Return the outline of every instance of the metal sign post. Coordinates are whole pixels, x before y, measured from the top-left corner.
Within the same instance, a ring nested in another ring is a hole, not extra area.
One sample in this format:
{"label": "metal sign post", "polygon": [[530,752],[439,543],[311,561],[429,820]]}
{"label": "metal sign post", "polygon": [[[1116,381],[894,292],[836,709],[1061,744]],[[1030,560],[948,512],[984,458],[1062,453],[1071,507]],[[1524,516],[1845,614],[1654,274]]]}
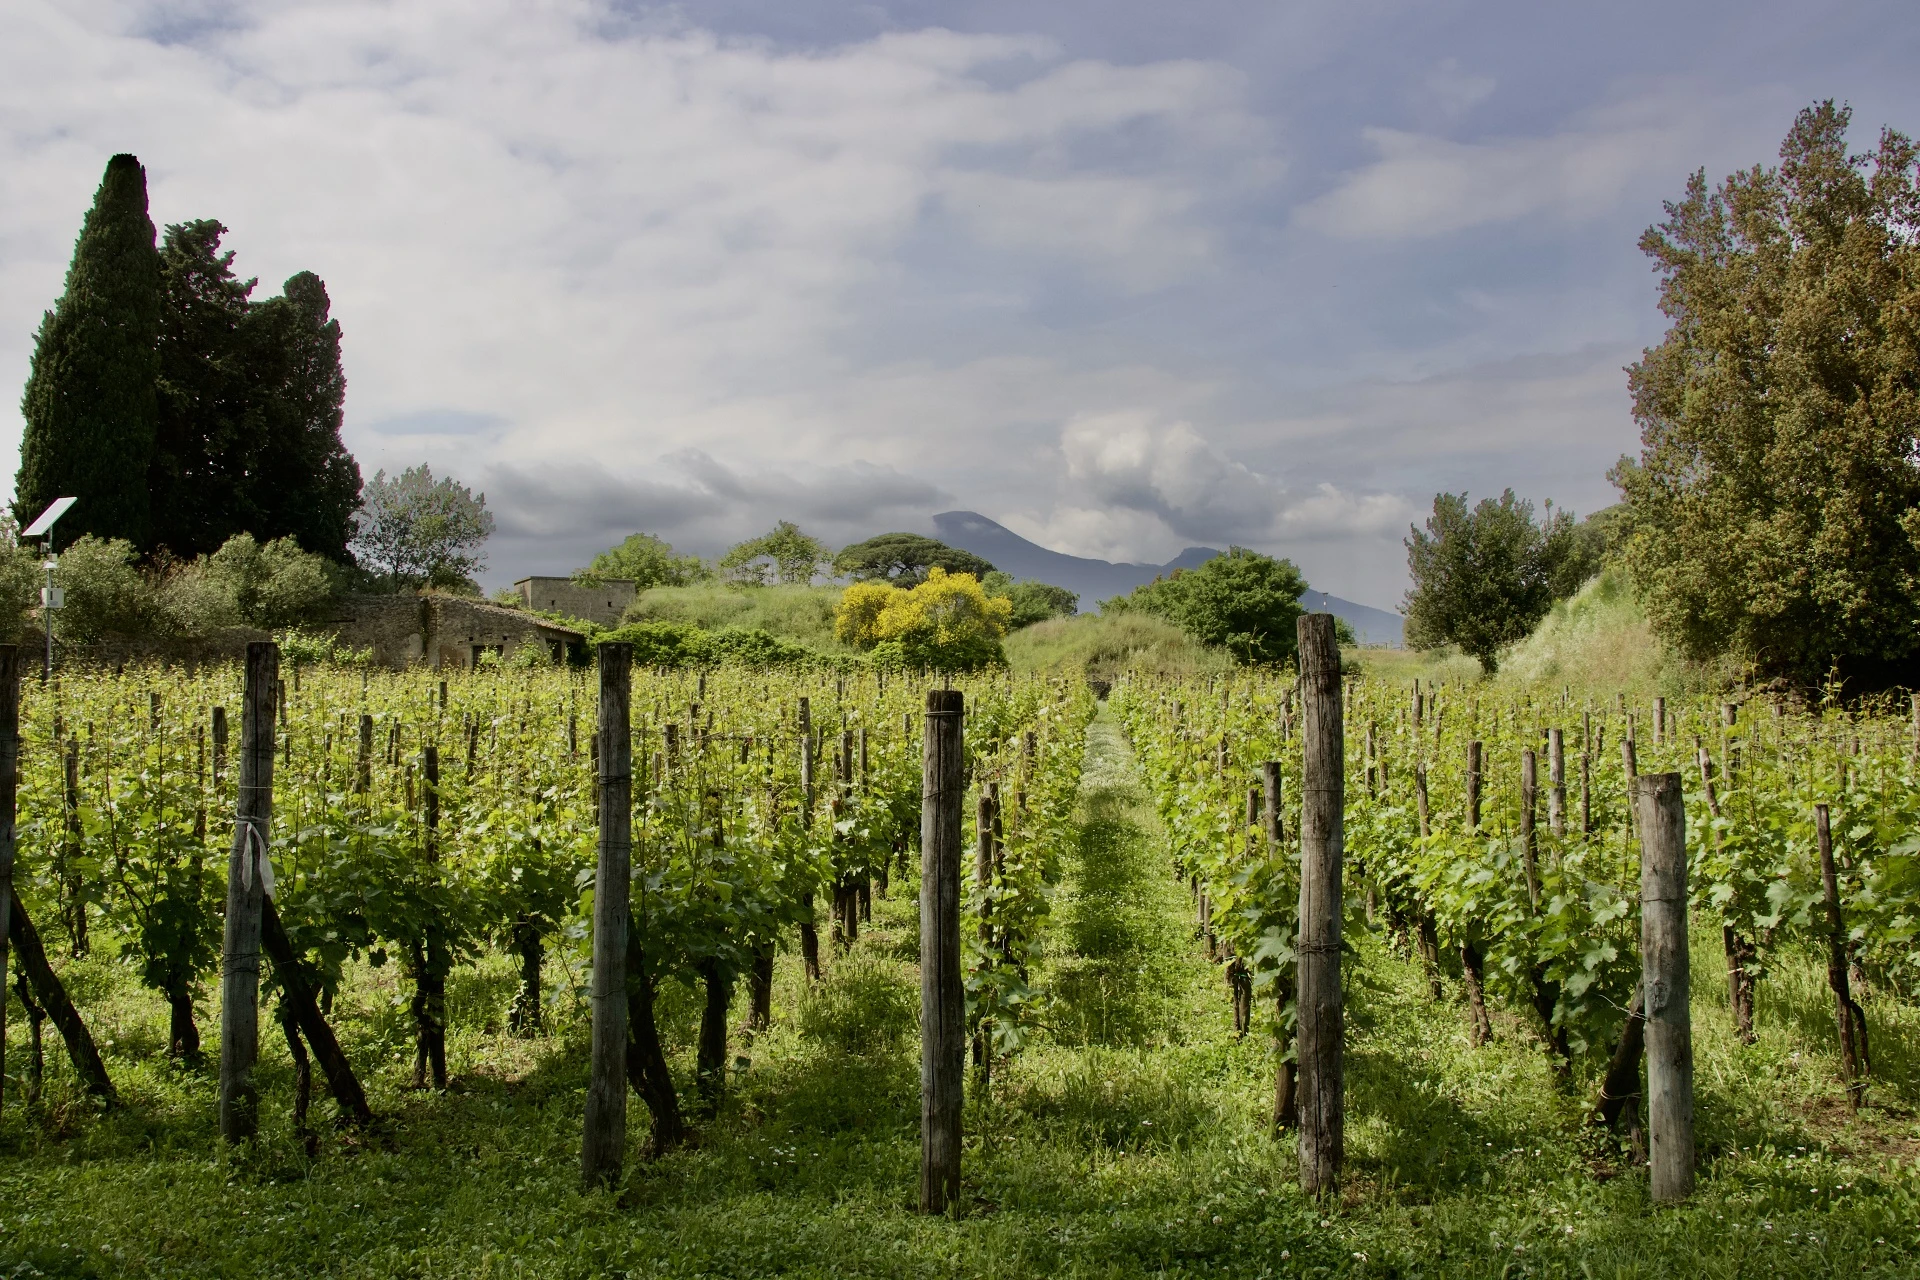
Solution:
{"label": "metal sign post", "polygon": [[20,536],[24,539],[41,538],[45,540],[46,557],[43,566],[47,573],[47,583],[41,593],[42,612],[45,623],[45,652],[42,680],[44,684],[50,681],[53,655],[53,611],[64,606],[64,589],[54,586],[53,575],[58,563],[53,551],[52,529],[54,525],[78,500],[74,496],[56,498]]}

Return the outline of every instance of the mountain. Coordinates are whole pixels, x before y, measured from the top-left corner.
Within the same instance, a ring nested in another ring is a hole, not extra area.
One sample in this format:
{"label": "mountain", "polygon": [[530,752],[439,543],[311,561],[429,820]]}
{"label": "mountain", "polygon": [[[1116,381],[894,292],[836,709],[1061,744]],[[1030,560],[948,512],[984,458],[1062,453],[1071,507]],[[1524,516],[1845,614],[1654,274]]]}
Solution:
{"label": "mountain", "polygon": [[[936,537],[949,545],[976,554],[1017,579],[1037,580],[1066,588],[1079,594],[1082,611],[1097,611],[1099,601],[1128,592],[1174,570],[1195,568],[1221,552],[1209,547],[1188,547],[1166,564],[1117,563],[1068,555],[1039,546],[988,518],[971,511],[949,511],[932,517]],[[1330,612],[1348,621],[1364,644],[1401,645],[1402,621],[1397,614],[1351,602],[1322,592],[1308,591],[1301,603],[1311,611]]]}

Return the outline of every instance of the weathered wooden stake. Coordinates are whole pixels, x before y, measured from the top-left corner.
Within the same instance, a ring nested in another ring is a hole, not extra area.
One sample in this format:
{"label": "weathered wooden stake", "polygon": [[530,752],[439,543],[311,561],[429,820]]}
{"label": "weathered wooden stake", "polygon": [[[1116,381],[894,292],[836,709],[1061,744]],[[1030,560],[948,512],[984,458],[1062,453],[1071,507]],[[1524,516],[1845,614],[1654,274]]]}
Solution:
{"label": "weathered wooden stake", "polygon": [[270,641],[248,644],[234,838],[229,857],[227,902],[223,943],[219,1124],[223,1137],[231,1143],[251,1138],[257,1132],[258,1090],[252,1075],[258,1055],[258,994],[263,903],[266,879],[271,876],[270,840],[276,713],[280,687],[278,646]]}
{"label": "weathered wooden stake", "polygon": [[1480,767],[1482,749],[1480,739],[1476,738],[1467,744],[1467,830],[1478,833],[1480,829]]}
{"label": "weathered wooden stake", "polygon": [[1692,1193],[1694,1177],[1693,1090],[1687,914],[1687,862],[1682,777],[1679,773],[1641,775],[1636,790],[1639,829],[1642,847],[1642,951],[1648,1067],[1648,1114],[1651,1195],[1656,1202],[1679,1201]]}
{"label": "weathered wooden stake", "polygon": [[1302,857],[1298,957],[1298,1019],[1300,1094],[1299,1154],[1302,1190],[1317,1195],[1334,1192],[1344,1156],[1343,999],[1339,950],[1341,937],[1344,780],[1344,725],[1339,653],[1332,614],[1309,614],[1298,619],[1298,642],[1303,700]]}
{"label": "weathered wooden stake", "polygon": [[1522,750],[1521,767],[1521,797],[1520,830],[1524,870],[1531,905],[1537,911],[1539,906],[1540,890],[1537,860],[1536,818],[1537,812],[1537,757],[1530,747]]}
{"label": "weathered wooden stake", "polygon": [[1567,828],[1567,797],[1564,740],[1563,730],[1556,728],[1548,730],[1549,775],[1549,820],[1551,833],[1556,840],[1565,839]]}
{"label": "weathered wooden stake", "polygon": [[599,798],[599,834],[596,866],[591,990],[592,1024],[589,1079],[582,1152],[583,1181],[590,1187],[617,1184],[623,1168],[626,1140],[628,1013],[627,973],[631,840],[631,745],[630,706],[632,647],[628,643],[608,642],[598,645],[600,684],[598,720]]}
{"label": "weathered wooden stake", "polygon": [[960,891],[964,789],[963,693],[937,689],[928,693],[923,748],[921,937],[922,1024],[920,1211],[940,1214],[956,1203],[960,1194],[962,1109],[966,1036],[960,942]]}

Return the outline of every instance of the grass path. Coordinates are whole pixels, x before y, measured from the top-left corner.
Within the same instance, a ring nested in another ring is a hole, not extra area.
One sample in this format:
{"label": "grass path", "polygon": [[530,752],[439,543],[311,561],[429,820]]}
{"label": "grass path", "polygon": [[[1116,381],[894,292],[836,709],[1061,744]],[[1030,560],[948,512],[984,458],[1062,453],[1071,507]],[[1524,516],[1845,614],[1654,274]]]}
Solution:
{"label": "grass path", "polygon": [[[1920,1272],[1920,1173],[1894,1170],[1856,1132],[1831,1142],[1804,1128],[1788,1087],[1811,1067],[1818,991],[1762,985],[1763,1043],[1736,1051],[1710,1005],[1697,1005],[1702,1137],[1712,1146],[1699,1195],[1686,1208],[1649,1213],[1639,1175],[1621,1169],[1580,1125],[1579,1098],[1557,1092],[1535,1043],[1517,1018],[1501,1017],[1494,1045],[1469,1048],[1458,1007],[1428,1000],[1420,975],[1376,937],[1362,938],[1348,972],[1348,1168],[1342,1200],[1320,1205],[1298,1195],[1291,1144],[1266,1133],[1273,1065],[1267,1035],[1232,1036],[1226,985],[1193,941],[1189,907],[1125,738],[1104,708],[1090,729],[1079,828],[1033,978],[1048,998],[1036,1036],[969,1107],[963,1214],[929,1221],[912,1210],[918,1157],[917,912],[910,881],[874,903],[874,924],[810,991],[793,956],[780,959],[774,1031],[737,1051],[750,1060],[697,1146],[650,1165],[634,1162],[619,1196],[581,1193],[577,1170],[586,1041],[578,1020],[550,1040],[512,1040],[491,1019],[513,987],[505,958],[491,957],[456,983],[455,1086],[444,1095],[404,1093],[404,1028],[371,981],[346,1029],[389,1133],[377,1143],[332,1136],[311,1160],[287,1125],[291,1074],[271,1041],[261,1071],[265,1133],[258,1145],[230,1153],[213,1132],[210,1081],[157,1066],[151,1048],[166,1011],[109,963],[86,969],[87,998],[128,1105],[103,1119],[71,1106],[30,1122],[13,1106],[0,1119],[0,1277],[593,1277],[610,1276],[1109,1277],[1354,1275],[1410,1277],[1909,1276]],[[663,1007],[683,1070],[697,1008],[691,993],[669,989]],[[1889,1109],[1873,1122],[1882,1136],[1913,1120]],[[1792,995],[1799,1014],[1766,1003]],[[636,1147],[645,1112],[632,1104]]]}

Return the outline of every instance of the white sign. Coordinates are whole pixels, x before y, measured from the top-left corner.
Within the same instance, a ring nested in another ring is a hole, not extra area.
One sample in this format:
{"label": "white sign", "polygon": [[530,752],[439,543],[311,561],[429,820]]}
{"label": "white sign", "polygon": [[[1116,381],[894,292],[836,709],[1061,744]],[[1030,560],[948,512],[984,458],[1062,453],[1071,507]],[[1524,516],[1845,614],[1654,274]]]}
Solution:
{"label": "white sign", "polygon": [[64,607],[64,588],[56,587],[41,587],[41,603],[44,608],[55,610]]}

